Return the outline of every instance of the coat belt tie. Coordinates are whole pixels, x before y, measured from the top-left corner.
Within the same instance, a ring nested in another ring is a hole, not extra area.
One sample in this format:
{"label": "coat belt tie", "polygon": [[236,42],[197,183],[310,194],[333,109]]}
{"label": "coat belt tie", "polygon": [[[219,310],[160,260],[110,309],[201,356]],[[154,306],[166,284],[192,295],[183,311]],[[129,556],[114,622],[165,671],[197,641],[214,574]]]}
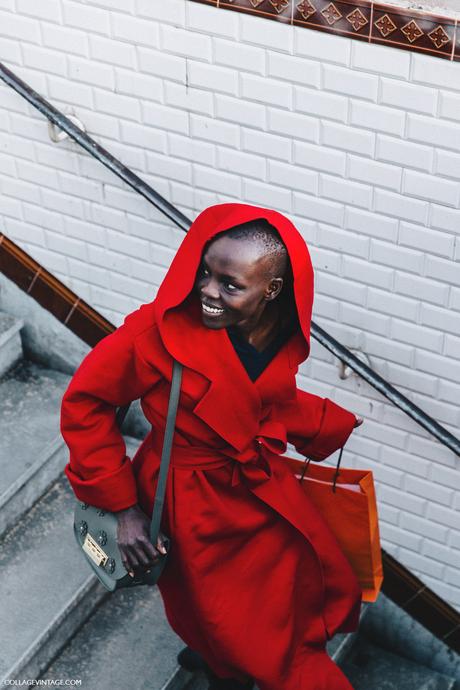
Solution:
{"label": "coat belt tie", "polygon": [[[277,457],[285,453],[287,447],[286,432],[284,425],[278,422],[266,420],[260,423],[258,433],[250,443],[243,451],[231,450],[227,448],[214,448],[210,446],[202,446],[173,444],[171,459],[171,466],[205,470],[221,467],[233,461],[231,485],[236,486],[242,481],[251,488],[270,479],[272,472],[270,464],[270,458]],[[161,456],[161,440],[160,435],[155,435],[152,439],[152,446],[158,455]]]}
{"label": "coat belt tie", "polygon": [[232,473],[231,485],[236,486],[243,480],[249,487],[256,486],[270,479],[272,475],[272,470],[270,464],[270,458],[274,456],[279,456],[285,453],[287,448],[286,431],[285,427],[281,423],[272,421],[263,421],[260,425],[258,433],[248,449],[231,457],[235,460]]}

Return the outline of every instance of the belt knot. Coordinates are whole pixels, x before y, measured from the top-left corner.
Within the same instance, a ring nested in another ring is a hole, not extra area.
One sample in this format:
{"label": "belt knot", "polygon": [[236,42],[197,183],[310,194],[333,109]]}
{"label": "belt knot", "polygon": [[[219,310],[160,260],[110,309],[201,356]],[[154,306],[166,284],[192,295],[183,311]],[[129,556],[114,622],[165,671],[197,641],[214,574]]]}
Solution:
{"label": "belt knot", "polygon": [[261,421],[258,433],[246,449],[233,457],[235,461],[233,468],[231,483],[232,486],[238,485],[243,478],[248,486],[256,486],[270,479],[272,472],[270,464],[270,458],[284,454],[287,447],[286,429],[281,423],[269,420]]}

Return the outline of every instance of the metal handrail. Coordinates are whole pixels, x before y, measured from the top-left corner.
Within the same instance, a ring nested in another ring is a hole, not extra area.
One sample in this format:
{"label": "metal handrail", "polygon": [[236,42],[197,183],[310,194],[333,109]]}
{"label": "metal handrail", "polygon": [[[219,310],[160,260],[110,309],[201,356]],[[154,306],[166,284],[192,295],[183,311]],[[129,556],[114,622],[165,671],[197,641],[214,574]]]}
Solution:
{"label": "metal handrail", "polygon": [[[0,64],[0,78],[24,98],[49,120],[70,137],[90,154],[158,209],[186,233],[192,221],[154,190],[143,180],[124,165],[77,126],[67,117],[1,63]],[[416,422],[456,454],[460,456],[460,440],[432,418],[346,348],[316,324],[311,322],[311,334],[316,340]]]}

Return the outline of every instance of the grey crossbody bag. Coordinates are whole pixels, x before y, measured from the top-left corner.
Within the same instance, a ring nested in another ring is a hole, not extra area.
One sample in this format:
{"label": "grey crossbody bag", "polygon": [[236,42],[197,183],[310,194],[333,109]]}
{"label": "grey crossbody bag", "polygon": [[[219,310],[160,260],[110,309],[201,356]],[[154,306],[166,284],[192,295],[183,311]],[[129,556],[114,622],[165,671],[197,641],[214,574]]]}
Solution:
{"label": "grey crossbody bag", "polygon": [[[123,564],[117,542],[118,517],[116,513],[104,510],[78,501],[74,511],[74,536],[83,555],[103,585],[110,591],[123,587],[130,587],[138,585],[154,585],[163,571],[171,545],[169,537],[163,541],[167,554],[160,554],[159,559],[149,570],[130,576]],[[159,473],[150,528],[150,542],[156,546],[159,533],[167,481],[182,375],[182,365],[174,359],[172,379]],[[116,418],[120,428],[130,405],[119,409]]]}

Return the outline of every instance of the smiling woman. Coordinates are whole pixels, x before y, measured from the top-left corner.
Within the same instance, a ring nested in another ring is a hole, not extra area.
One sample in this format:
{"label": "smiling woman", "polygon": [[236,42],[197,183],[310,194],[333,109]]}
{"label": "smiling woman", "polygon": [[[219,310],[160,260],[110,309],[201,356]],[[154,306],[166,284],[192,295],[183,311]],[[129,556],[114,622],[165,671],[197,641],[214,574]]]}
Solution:
{"label": "smiling woman", "polygon": [[[359,422],[355,415],[329,400],[297,389],[295,374],[310,352],[310,324],[313,300],[313,270],[307,246],[292,223],[276,211],[242,204],[222,204],[205,209],[195,220],[173,260],[154,301],[129,314],[121,327],[98,343],[78,368],[62,400],[61,431],[71,451],[65,471],[79,500],[120,513],[118,541],[126,563],[133,569],[147,567],[155,560],[155,546],[148,542],[174,358],[183,364],[183,377],[161,529],[174,545],[158,583],[169,624],[206,665],[212,690],[250,688],[255,680],[260,690],[351,690],[351,685],[326,652],[326,643],[335,633],[357,630],[362,593],[357,578],[324,519],[298,483],[283,456],[290,441],[302,455],[320,462],[343,445]],[[115,407],[140,397],[143,410],[152,428],[130,464],[122,436],[115,423]]]}
{"label": "smiling woman", "polygon": [[224,328],[232,327],[237,330],[257,349],[262,349],[274,335],[273,331],[280,322],[282,314],[277,298],[282,290],[288,261],[286,249],[275,229],[262,219],[239,226],[219,235],[205,248],[197,277],[195,286],[201,300],[204,325],[211,328]]}
{"label": "smiling woman", "polygon": [[225,328],[232,343],[251,380],[255,380],[295,329],[299,327],[292,288],[292,270],[286,248],[275,228],[262,218],[238,226],[218,235],[205,247],[196,280],[195,288],[201,300],[203,324],[209,328]]}

